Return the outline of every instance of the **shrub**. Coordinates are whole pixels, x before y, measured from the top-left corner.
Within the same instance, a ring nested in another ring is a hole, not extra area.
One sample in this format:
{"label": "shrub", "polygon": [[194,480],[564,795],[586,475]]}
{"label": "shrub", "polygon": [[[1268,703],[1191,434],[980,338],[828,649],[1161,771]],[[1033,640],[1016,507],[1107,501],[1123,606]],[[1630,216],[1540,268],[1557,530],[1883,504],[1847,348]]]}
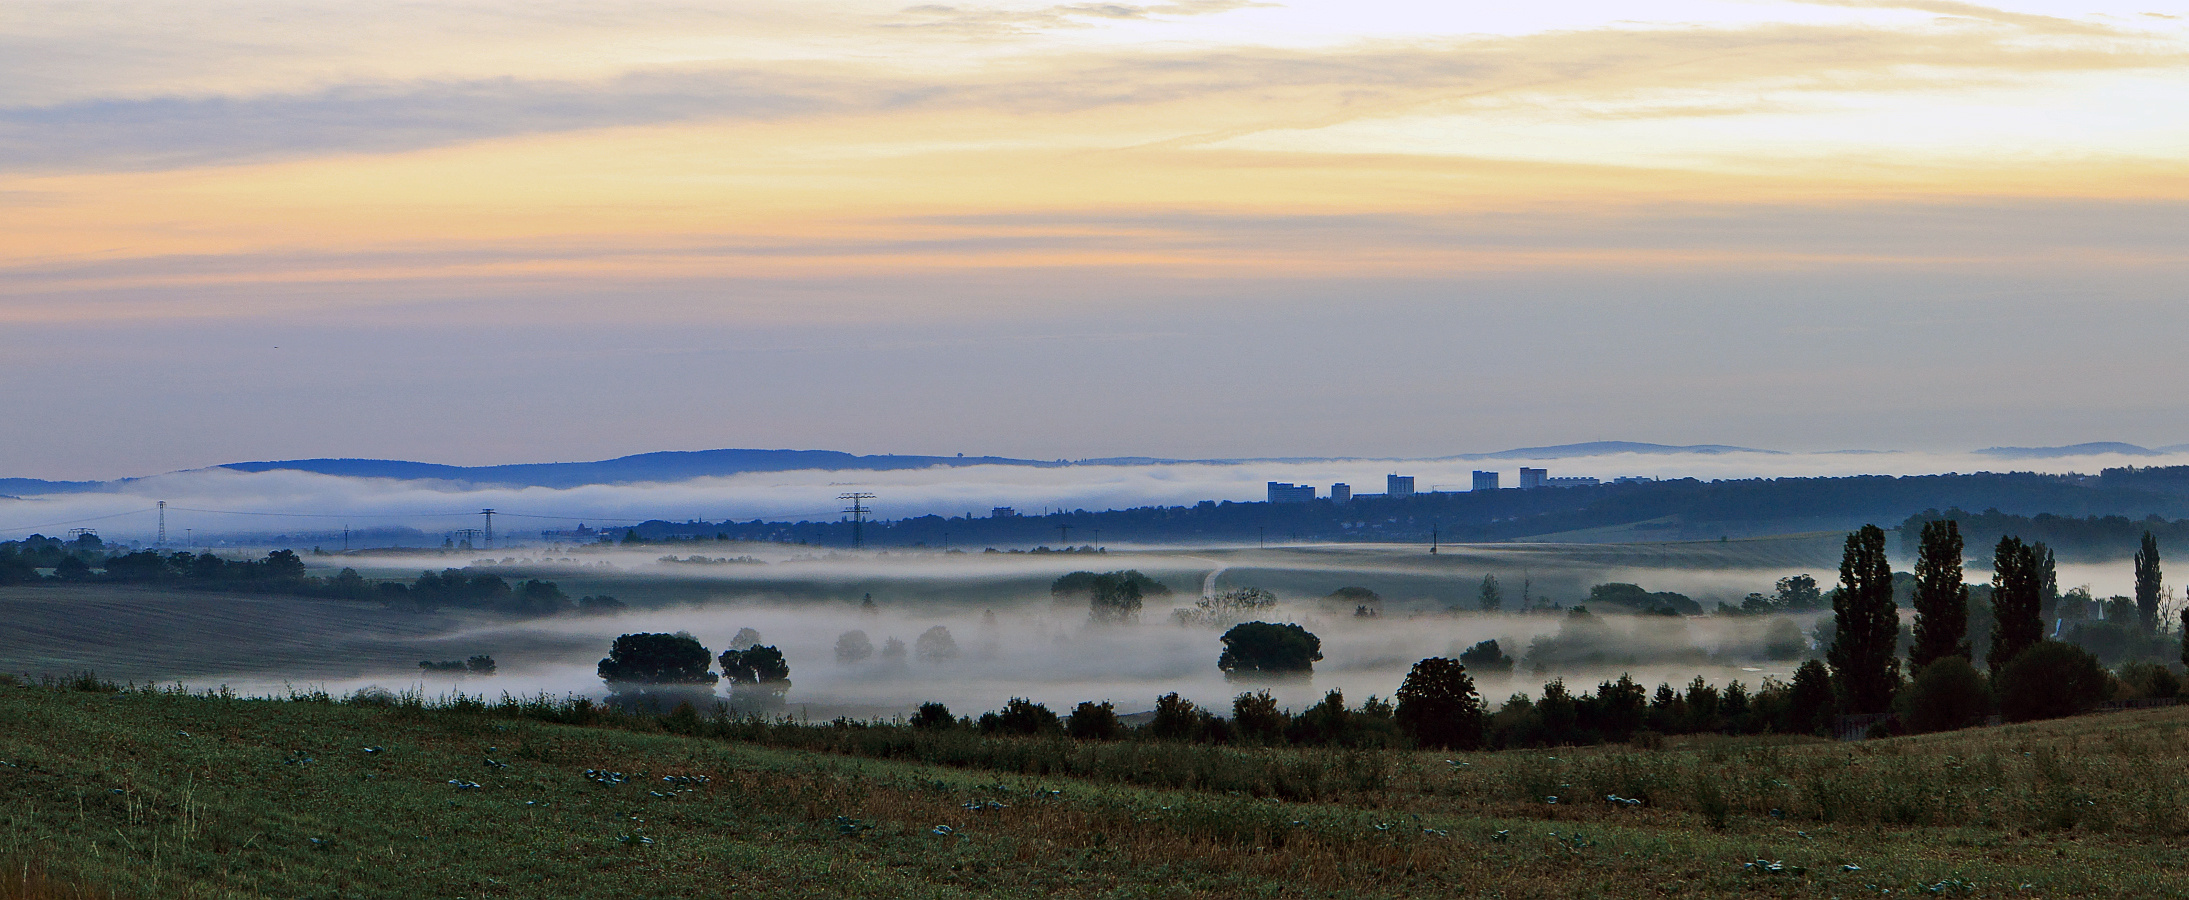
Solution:
{"label": "shrub", "polygon": [[1086,701],[1078,704],[1066,720],[1065,728],[1068,735],[1077,739],[1100,740],[1112,740],[1123,735],[1123,727],[1116,714],[1112,703],[1108,701],[1097,703]]}
{"label": "shrub", "polygon": [[920,705],[910,722],[911,726],[917,729],[934,730],[948,729],[956,726],[957,721],[945,704],[938,702],[927,702]]}
{"label": "shrub", "polygon": [[2144,662],[2126,665],[2119,670],[2118,677],[2130,692],[2122,699],[2160,699],[2173,698],[2181,693],[2182,679],[2165,666],[2157,663]]}
{"label": "shrub", "polygon": [[2078,646],[2052,641],[2042,641],[2019,653],[2000,670],[1995,683],[2002,715],[2007,721],[2018,722],[2074,715],[2092,708],[2104,699],[2107,679],[2096,658]]}
{"label": "shrub", "polygon": [[1946,655],[1918,670],[1913,681],[1895,700],[1895,711],[1909,732],[1924,733],[1955,730],[1979,724],[1989,714],[1992,704],[1991,691],[1969,660],[1961,655]]}

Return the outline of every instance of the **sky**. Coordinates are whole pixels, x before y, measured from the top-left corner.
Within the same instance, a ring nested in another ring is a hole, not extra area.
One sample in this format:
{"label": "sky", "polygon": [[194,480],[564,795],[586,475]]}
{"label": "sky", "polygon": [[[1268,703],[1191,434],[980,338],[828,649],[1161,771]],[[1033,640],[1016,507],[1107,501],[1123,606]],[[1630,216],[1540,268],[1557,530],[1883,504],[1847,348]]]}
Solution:
{"label": "sky", "polygon": [[1034,457],[1426,456],[1598,439],[1921,452],[2118,439],[2153,446],[2189,442],[2180,377],[2189,267],[2189,18],[2153,2],[1644,2],[672,3],[20,2],[0,7],[0,476],[109,479],[250,459],[359,455],[463,464],[590,459],[654,450],[749,446]]}

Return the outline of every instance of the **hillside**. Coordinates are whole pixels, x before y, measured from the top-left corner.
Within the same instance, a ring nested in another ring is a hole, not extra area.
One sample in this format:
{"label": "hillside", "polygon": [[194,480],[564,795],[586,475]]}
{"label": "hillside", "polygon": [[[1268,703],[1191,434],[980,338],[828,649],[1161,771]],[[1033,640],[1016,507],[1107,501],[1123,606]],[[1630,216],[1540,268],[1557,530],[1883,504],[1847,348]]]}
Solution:
{"label": "hillside", "polygon": [[[629,719],[588,728],[527,719],[522,708],[372,706],[0,684],[0,840],[35,857],[5,860],[11,879],[35,861],[56,878],[135,897],[1399,897],[1839,896],[1890,893],[1996,896],[2179,896],[2189,885],[2176,861],[2189,713],[2165,709],[1846,746],[1804,739],[1706,739],[1653,752],[1619,748],[1486,754],[1340,753],[970,737],[905,744],[910,758],[882,760],[800,752],[707,735],[733,729],[699,720]],[[1126,760],[1095,780],[1047,775],[1070,753]]]}

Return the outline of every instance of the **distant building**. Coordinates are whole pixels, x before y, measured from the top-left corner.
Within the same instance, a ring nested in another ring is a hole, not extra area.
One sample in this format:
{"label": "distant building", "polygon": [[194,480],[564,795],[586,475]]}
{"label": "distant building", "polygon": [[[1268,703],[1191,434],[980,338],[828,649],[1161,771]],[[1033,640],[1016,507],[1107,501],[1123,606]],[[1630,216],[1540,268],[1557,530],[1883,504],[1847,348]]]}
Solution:
{"label": "distant building", "polygon": [[1471,490],[1476,491],[1494,491],[1499,489],[1500,473],[1495,471],[1487,471],[1477,470],[1473,472]]}
{"label": "distant building", "polygon": [[1387,476],[1387,485],[1386,496],[1394,499],[1410,497],[1415,493],[1415,478],[1411,476],[1402,476],[1393,474]]}
{"label": "distant building", "polygon": [[1339,482],[1331,485],[1329,496],[1331,500],[1337,503],[1349,502],[1352,496],[1352,489],[1348,483]]}
{"label": "distant building", "polygon": [[1622,476],[1614,479],[1614,483],[1619,484],[1641,484],[1654,482],[1656,478],[1645,476]]}
{"label": "distant building", "polygon": [[1018,514],[1013,507],[1004,506],[992,508],[991,515],[991,519],[997,519],[1018,517]]}
{"label": "distant building", "polygon": [[1267,483],[1268,503],[1303,503],[1315,499],[1315,488],[1311,485],[1296,485],[1289,483],[1271,481]]}
{"label": "distant building", "polygon": [[1563,476],[1559,477],[1547,477],[1542,480],[1542,485],[1546,487],[1569,487],[1594,486],[1601,483],[1598,478],[1585,476]]}
{"label": "distant building", "polygon": [[1547,469],[1522,467],[1519,470],[1519,480],[1518,487],[1522,489],[1533,489],[1545,486],[1547,478]]}

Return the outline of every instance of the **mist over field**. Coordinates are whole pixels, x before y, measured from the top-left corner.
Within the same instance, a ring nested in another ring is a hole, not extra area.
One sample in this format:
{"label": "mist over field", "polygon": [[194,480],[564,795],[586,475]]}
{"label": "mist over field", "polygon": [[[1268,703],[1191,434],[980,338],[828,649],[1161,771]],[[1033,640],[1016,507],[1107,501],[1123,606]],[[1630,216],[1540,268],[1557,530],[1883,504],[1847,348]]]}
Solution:
{"label": "mist over field", "polygon": [[519,540],[544,528],[630,523],[650,519],[833,521],[841,516],[836,495],[847,490],[873,491],[876,517],[987,515],[989,508],[1008,505],[1030,515],[1048,509],[1101,509],[1187,505],[1203,500],[1259,501],[1269,481],[1311,484],[1326,496],[1331,482],[1349,482],[1357,493],[1380,493],[1386,473],[1413,475],[1418,490],[1467,491],[1473,470],[1499,470],[1505,486],[1513,486],[1519,465],[1546,467],[1553,476],[1726,479],[2026,471],[2095,473],[2106,467],[2189,465],[2189,451],[2146,456],[2111,453],[2009,460],[1981,453],[1888,452],[1794,453],[1740,452],[1633,453],[1516,459],[1265,461],[1045,467],[994,465],[888,470],[759,472],[667,482],[586,485],[568,488],[482,486],[448,481],[352,478],[289,470],[259,472],[201,469],[115,483],[110,492],[29,494],[0,500],[0,538],[88,525],[110,538],[146,540],[154,535],[156,502],[168,501],[170,534],[268,535],[388,526],[416,528],[431,535],[477,524],[478,509],[497,508],[502,532]]}

